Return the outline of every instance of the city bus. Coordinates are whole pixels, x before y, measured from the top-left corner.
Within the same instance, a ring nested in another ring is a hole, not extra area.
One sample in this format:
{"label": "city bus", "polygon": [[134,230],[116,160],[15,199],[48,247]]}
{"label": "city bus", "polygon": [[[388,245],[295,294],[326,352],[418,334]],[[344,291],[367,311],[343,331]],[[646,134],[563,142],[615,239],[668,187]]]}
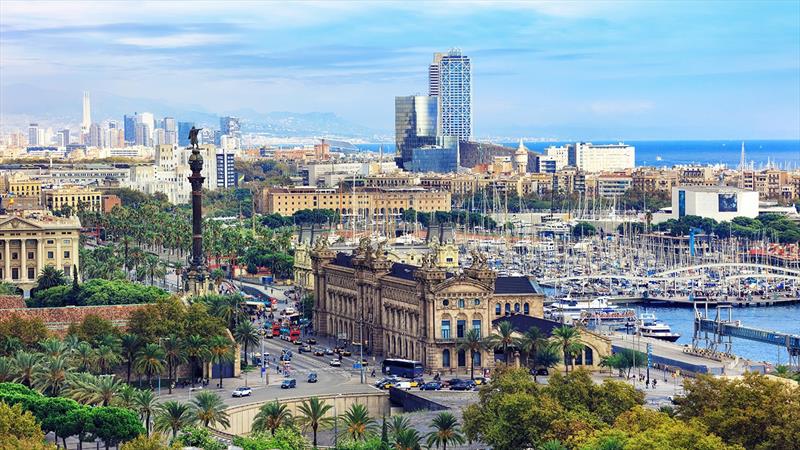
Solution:
{"label": "city bus", "polygon": [[406,378],[411,378],[422,377],[424,370],[424,368],[421,362],[417,361],[402,359],[386,359],[382,362],[382,366],[381,370],[383,374],[390,375],[394,375]]}

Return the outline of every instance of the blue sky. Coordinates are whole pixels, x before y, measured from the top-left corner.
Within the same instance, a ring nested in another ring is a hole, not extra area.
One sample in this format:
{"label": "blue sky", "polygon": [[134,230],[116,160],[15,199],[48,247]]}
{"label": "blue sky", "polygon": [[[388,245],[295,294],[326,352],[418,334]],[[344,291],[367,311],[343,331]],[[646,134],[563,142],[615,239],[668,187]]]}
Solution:
{"label": "blue sky", "polygon": [[257,111],[331,111],[355,123],[389,132],[393,127],[393,96],[427,92],[427,67],[433,52],[459,47],[472,58],[474,129],[476,136],[534,136],[570,139],[713,138],[800,138],[800,1],[767,2],[601,2],[365,2],[50,2],[17,2],[5,0],[0,5],[0,86],[30,84],[73,94],[78,100],[83,89],[199,107],[219,114],[245,109]]}

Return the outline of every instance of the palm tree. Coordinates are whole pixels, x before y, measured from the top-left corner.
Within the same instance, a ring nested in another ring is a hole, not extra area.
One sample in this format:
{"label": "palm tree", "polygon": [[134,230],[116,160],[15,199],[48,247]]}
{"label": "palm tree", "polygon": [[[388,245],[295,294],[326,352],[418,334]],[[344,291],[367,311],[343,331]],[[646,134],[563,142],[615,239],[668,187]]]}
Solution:
{"label": "palm tree", "polygon": [[87,372],[91,370],[95,360],[95,351],[89,343],[84,341],[82,341],[74,347],[70,352],[72,362],[80,372]]}
{"label": "palm tree", "polygon": [[113,405],[116,406],[125,408],[135,410],[135,400],[137,393],[137,389],[127,384],[123,384],[113,401]]}
{"label": "palm tree", "polygon": [[327,412],[333,408],[332,406],[323,402],[317,397],[312,397],[307,401],[303,401],[298,408],[300,415],[296,421],[304,430],[311,429],[313,434],[313,447],[317,448],[317,432],[320,427],[327,427],[334,421],[334,417],[326,417]]}
{"label": "palm tree", "polygon": [[62,270],[58,269],[51,265],[47,265],[41,271],[37,279],[37,290],[41,291],[49,288],[67,284],[68,282],[67,278]]}
{"label": "palm tree", "polygon": [[230,425],[227,412],[225,411],[226,406],[217,393],[206,391],[197,394],[191,402],[195,409],[194,413],[198,420],[206,427],[213,426],[219,424],[225,427],[229,427]]}
{"label": "palm tree", "polygon": [[192,386],[194,389],[197,371],[195,370],[198,368],[200,361],[206,360],[210,357],[209,350],[207,345],[205,339],[198,335],[191,335],[186,338],[184,348],[190,364],[190,375]]}
{"label": "palm tree", "polygon": [[468,330],[458,345],[458,350],[463,351],[470,355],[470,369],[471,379],[475,379],[474,378],[475,354],[481,354],[485,347],[483,339],[481,338],[480,331],[474,328]]}
{"label": "palm tree", "polygon": [[517,339],[512,335],[517,331],[509,321],[502,321],[497,325],[495,334],[493,334],[487,338],[492,348],[502,348],[505,363],[509,364],[507,355],[508,347],[516,344]]}
{"label": "palm tree", "polygon": [[81,341],[80,337],[74,334],[68,334],[63,340],[63,341],[67,347],[67,350],[70,351],[74,350],[82,341]]}
{"label": "palm tree", "polygon": [[32,381],[37,369],[38,364],[41,359],[42,355],[38,353],[32,353],[23,351],[19,351],[14,355],[13,364],[16,370],[16,381],[19,382],[28,387],[32,386]]}
{"label": "palm tree", "polygon": [[565,325],[563,325],[552,330],[552,336],[559,345],[563,354],[565,369],[565,373],[568,373],[569,369],[568,365],[569,357],[571,350],[574,349],[575,344],[580,343],[580,333],[578,329]]}
{"label": "palm tree", "polygon": [[159,410],[159,406],[155,394],[150,390],[136,390],[135,392],[133,404],[133,409],[139,413],[141,419],[144,421],[148,437],[151,429],[151,416]]}
{"label": "palm tree", "polygon": [[158,344],[152,343],[148,343],[138,351],[135,362],[135,366],[137,370],[146,374],[147,376],[148,385],[152,388],[152,376],[155,374],[162,373],[164,368],[164,351]]}
{"label": "palm tree", "polygon": [[230,341],[222,336],[214,336],[209,343],[209,350],[211,362],[220,366],[218,371],[219,375],[219,388],[223,388],[223,375],[222,364],[232,361],[234,359]]}
{"label": "palm tree", "polygon": [[162,340],[162,347],[165,353],[165,359],[167,364],[168,380],[168,386],[169,394],[172,394],[172,383],[177,373],[178,367],[187,360],[185,351],[181,339],[177,337],[173,336]]}
{"label": "palm tree", "polygon": [[442,450],[447,450],[447,445],[451,443],[460,445],[464,443],[465,439],[461,431],[457,420],[453,414],[449,412],[442,412],[433,418],[432,425],[435,429],[427,434],[427,445],[429,448],[435,446],[438,448],[441,444]]}
{"label": "palm tree", "polygon": [[66,352],[67,348],[66,344],[62,341],[55,338],[48,338],[38,343],[46,355],[55,357],[61,355]]}
{"label": "palm tree", "polygon": [[243,321],[237,325],[233,333],[234,339],[243,347],[244,355],[244,365],[247,366],[247,352],[248,346],[254,347],[258,345],[260,341],[260,336],[257,330],[250,321]]}
{"label": "palm tree", "polygon": [[101,375],[97,376],[84,372],[68,374],[66,386],[63,391],[63,395],[85,404],[107,406],[123,387],[124,383],[113,375]]}
{"label": "palm tree", "polygon": [[117,350],[113,347],[109,345],[100,345],[96,352],[96,359],[95,361],[101,374],[110,373],[112,368],[120,362],[122,358]]}
{"label": "palm tree", "polygon": [[0,357],[0,383],[9,382],[15,381],[17,376],[17,368],[15,364],[13,359],[8,357]]}
{"label": "palm tree", "polygon": [[377,423],[370,417],[367,409],[364,405],[354,403],[345,413],[342,418],[345,427],[341,434],[355,440],[365,440],[372,435]]}
{"label": "palm tree", "polygon": [[281,404],[277,400],[263,404],[254,418],[252,426],[252,431],[265,431],[269,430],[274,437],[275,430],[284,425],[288,425],[292,421],[292,417],[291,413],[288,409],[287,405]]}
{"label": "palm tree", "polygon": [[529,367],[529,363],[532,359],[535,363],[538,352],[540,349],[547,345],[547,336],[537,327],[533,326],[525,332],[519,342],[520,345],[525,354],[526,360],[525,365]]}
{"label": "palm tree", "polygon": [[575,362],[582,353],[584,348],[583,344],[579,342],[575,342],[569,346],[568,351],[571,358],[571,362],[573,370],[575,369]]}
{"label": "palm tree", "polygon": [[171,431],[173,439],[177,436],[177,432],[181,429],[187,426],[193,425],[198,421],[191,408],[188,404],[173,401],[166,401],[158,406],[154,422],[154,430],[162,432],[167,432]]}
{"label": "palm tree", "polygon": [[59,355],[57,356],[47,356],[37,367],[37,369],[33,376],[33,385],[40,391],[53,396],[58,396],[66,382],[67,375],[71,370],[65,355]]}
{"label": "palm tree", "polygon": [[548,342],[548,344],[543,347],[538,351],[534,365],[534,381],[537,382],[537,375],[536,369],[541,368],[549,369],[556,366],[561,360],[561,352],[559,344],[556,342]]}
{"label": "palm tree", "polygon": [[142,345],[142,342],[138,335],[128,333],[121,335],[121,345],[126,365],[126,382],[130,384],[131,368],[136,354]]}
{"label": "palm tree", "polygon": [[407,428],[396,434],[394,440],[394,449],[399,450],[421,450],[420,443],[421,437],[417,431],[411,428]]}

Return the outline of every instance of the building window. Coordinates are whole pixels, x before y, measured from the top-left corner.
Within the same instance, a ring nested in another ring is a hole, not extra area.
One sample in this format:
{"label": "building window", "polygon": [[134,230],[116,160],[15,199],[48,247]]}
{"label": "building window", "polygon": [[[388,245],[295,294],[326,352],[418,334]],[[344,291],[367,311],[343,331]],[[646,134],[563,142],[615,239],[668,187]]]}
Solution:
{"label": "building window", "polygon": [[27,258],[30,259],[34,259],[34,252],[28,252],[28,254]]}
{"label": "building window", "polygon": [[47,258],[49,259],[53,259],[54,257],[54,252],[52,251],[48,251],[47,254]]}
{"label": "building window", "polygon": [[505,303],[505,313],[510,315],[511,309],[510,303]]}
{"label": "building window", "polygon": [[479,301],[481,300],[477,298],[475,299],[474,300],[474,304],[475,306],[479,306],[481,301]]}
{"label": "building window", "polygon": [[462,367],[466,366],[466,362],[465,351],[463,350],[459,350],[457,355],[458,363],[458,367]]}
{"label": "building window", "polygon": [[34,279],[35,277],[35,269],[33,268],[28,268],[27,271],[27,275],[28,279]]}
{"label": "building window", "polygon": [[481,320],[477,319],[478,320],[473,320],[472,323],[473,329],[476,330],[479,336],[481,335]]}
{"label": "building window", "polygon": [[54,241],[52,240],[47,240],[47,244],[54,244]]}
{"label": "building window", "polygon": [[496,303],[495,308],[495,315],[499,316],[501,313],[501,305],[498,303]]}
{"label": "building window", "polygon": [[584,361],[585,365],[590,366],[594,365],[593,364],[593,352],[591,348],[587,346],[584,346]]}
{"label": "building window", "polygon": [[441,329],[442,339],[450,339],[450,321],[448,320],[442,320],[441,325]]}
{"label": "building window", "polygon": [[458,302],[458,306],[459,308],[463,308],[465,307],[465,303],[464,299],[459,299]]}
{"label": "building window", "polygon": [[450,349],[446,349],[442,351],[442,366],[446,368],[449,368],[451,363],[450,362]]}
{"label": "building window", "polygon": [[458,320],[457,323],[457,338],[463,338],[465,333],[466,321],[464,320]]}
{"label": "building window", "polygon": [[479,351],[473,351],[472,353],[472,357],[474,365],[479,366],[481,365],[481,352]]}
{"label": "building window", "polygon": [[449,301],[448,299],[444,299],[443,302],[443,306],[449,306]]}
{"label": "building window", "polygon": [[65,251],[63,252],[64,256],[63,256],[65,259],[70,257],[70,251]]}
{"label": "building window", "polygon": [[515,303],[514,306],[514,311],[515,313],[519,313],[520,311],[520,305],[519,303]]}
{"label": "building window", "polygon": [[528,303],[525,303],[523,307],[523,311],[525,315],[529,315],[530,313],[530,308]]}
{"label": "building window", "polygon": [[14,280],[18,280],[19,278],[19,268],[12,268],[12,279]]}
{"label": "building window", "polygon": [[17,260],[18,258],[18,253],[14,252],[12,252],[12,260]]}

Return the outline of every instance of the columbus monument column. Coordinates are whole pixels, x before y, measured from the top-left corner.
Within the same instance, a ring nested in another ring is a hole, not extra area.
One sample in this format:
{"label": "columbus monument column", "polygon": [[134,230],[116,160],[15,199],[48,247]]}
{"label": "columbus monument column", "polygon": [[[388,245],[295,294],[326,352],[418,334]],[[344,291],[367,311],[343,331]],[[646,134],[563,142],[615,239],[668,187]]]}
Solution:
{"label": "columbus monument column", "polygon": [[196,143],[196,133],[193,142],[192,153],[189,159],[189,165],[192,172],[188,179],[192,187],[191,195],[192,207],[192,250],[189,261],[186,277],[187,281],[187,294],[197,296],[206,294],[210,292],[209,286],[210,280],[203,251],[202,234],[202,189],[204,178],[201,174],[203,164],[203,160]]}

